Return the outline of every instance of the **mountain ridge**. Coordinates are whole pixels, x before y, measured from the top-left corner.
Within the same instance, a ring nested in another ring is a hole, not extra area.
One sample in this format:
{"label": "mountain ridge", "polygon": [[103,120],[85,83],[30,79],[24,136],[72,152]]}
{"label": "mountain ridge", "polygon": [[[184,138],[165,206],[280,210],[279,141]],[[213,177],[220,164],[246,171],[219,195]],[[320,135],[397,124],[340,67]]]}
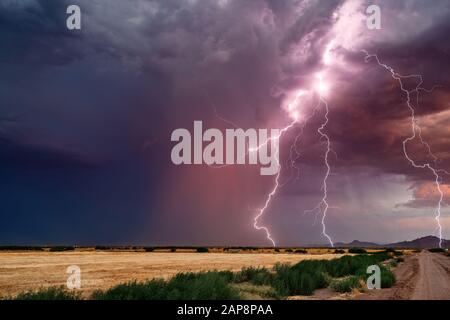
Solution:
{"label": "mountain ridge", "polygon": [[[433,248],[439,247],[439,238],[434,236],[426,236],[418,238],[408,241],[403,241],[392,243],[384,244],[380,244],[372,242],[368,242],[356,240],[354,240],[348,243],[340,242],[335,243],[335,247],[382,247],[405,248],[416,248],[420,249]],[[450,240],[442,239],[442,247],[446,248],[450,248]]]}

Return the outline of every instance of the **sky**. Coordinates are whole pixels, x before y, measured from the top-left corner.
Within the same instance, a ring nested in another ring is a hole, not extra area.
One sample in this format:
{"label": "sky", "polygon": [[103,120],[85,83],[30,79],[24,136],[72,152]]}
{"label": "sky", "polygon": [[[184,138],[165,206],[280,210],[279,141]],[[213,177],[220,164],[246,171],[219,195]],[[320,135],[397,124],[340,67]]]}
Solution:
{"label": "sky", "polygon": [[[329,137],[332,150],[328,157],[331,172],[327,182],[326,232],[334,242],[358,240],[386,243],[438,234],[435,210],[440,197],[432,171],[426,168],[414,168],[405,156],[402,142],[412,135],[411,111],[399,83],[375,58],[365,59],[365,50],[402,75],[422,75],[423,84],[417,76],[404,79],[404,90],[411,91],[411,102],[422,137],[432,152],[417,137],[407,142],[406,151],[416,164],[429,164],[438,174],[443,197],[440,219],[443,237],[450,239],[450,179],[445,170],[450,171],[450,2],[446,0],[423,1],[293,0],[110,0],[4,0],[0,2],[0,228],[0,244],[225,245],[271,245],[264,231],[254,229],[254,221],[274,187],[276,176],[261,176],[257,165],[240,165],[215,168],[204,165],[173,165],[171,133],[178,128],[193,130],[193,121],[202,120],[204,128],[284,128],[296,120],[292,128],[280,137],[280,186],[257,224],[268,228],[278,245],[328,244],[321,227],[322,212],[310,212],[323,198],[326,142],[317,130],[326,118],[324,100],[329,109],[327,126],[322,129]],[[76,3],[81,9],[81,30],[66,29],[66,7]],[[368,29],[366,8],[373,3],[381,7],[381,29]],[[320,73],[326,88],[320,96],[314,89]],[[289,157],[294,143],[299,155],[292,166]],[[292,104],[299,92],[307,92],[306,96]],[[419,85],[424,89],[412,92]]]}

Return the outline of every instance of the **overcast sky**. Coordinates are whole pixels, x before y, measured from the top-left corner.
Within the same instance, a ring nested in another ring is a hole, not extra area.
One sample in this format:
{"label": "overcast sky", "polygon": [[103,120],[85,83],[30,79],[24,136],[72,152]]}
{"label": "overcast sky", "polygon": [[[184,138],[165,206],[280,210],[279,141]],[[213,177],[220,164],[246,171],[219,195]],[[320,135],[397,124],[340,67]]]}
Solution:
{"label": "overcast sky", "polygon": [[[423,75],[423,90],[412,94],[412,102],[423,137],[438,160],[434,160],[416,137],[407,144],[407,152],[417,164],[429,164],[437,170],[450,170],[450,2],[446,0],[423,1],[245,0],[125,0],[2,0],[0,9],[0,244],[92,244],[269,245],[264,232],[253,229],[253,219],[263,205],[274,184],[274,176],[260,176],[258,166],[231,166],[219,169],[205,166],[174,166],[171,161],[171,132],[179,127],[193,130],[193,120],[202,120],[205,128],[230,129],[230,122],[241,128],[283,128],[293,121],[287,106],[300,90],[311,91],[320,71],[328,88],[324,97],[329,107],[329,122],[324,131],[329,135],[333,151],[330,155],[331,174],[328,180],[328,200],[330,207],[326,220],[327,232],[334,241],[361,240],[383,242],[399,241],[437,233],[435,210],[440,197],[431,170],[413,168],[403,154],[402,141],[411,136],[411,113],[398,82],[374,58],[366,60],[362,50],[379,55],[379,60],[403,75],[418,74]],[[321,185],[325,172],[324,157],[325,145],[317,130],[324,119],[324,104],[319,105],[314,115],[305,123],[316,105],[313,95],[295,106],[300,120],[281,140],[281,187],[258,223],[269,228],[278,245],[299,245],[327,243],[322,234],[321,215],[304,211],[315,207],[323,195]],[[450,211],[445,201],[450,202],[450,178],[440,171],[439,177],[444,198],[441,221],[444,237],[450,238]],[[66,9],[69,4],[78,4],[82,12],[82,30],[69,32],[66,27]],[[382,30],[368,30],[365,9],[374,3],[381,7]],[[297,141],[299,178],[294,180],[296,172],[287,165],[292,143],[303,128],[303,136]],[[418,76],[404,82],[408,91],[418,86]]]}

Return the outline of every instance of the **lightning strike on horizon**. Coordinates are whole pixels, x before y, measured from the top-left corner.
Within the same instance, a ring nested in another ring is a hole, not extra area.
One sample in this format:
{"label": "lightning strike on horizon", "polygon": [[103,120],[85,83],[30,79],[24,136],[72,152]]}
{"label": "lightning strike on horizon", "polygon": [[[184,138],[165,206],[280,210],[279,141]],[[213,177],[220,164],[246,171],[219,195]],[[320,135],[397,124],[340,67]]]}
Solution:
{"label": "lightning strike on horizon", "polygon": [[[319,95],[318,103],[309,116],[305,118],[299,132],[296,136],[290,150],[290,155],[287,163],[297,171],[296,180],[300,177],[300,168],[296,166],[296,161],[300,158],[300,153],[297,148],[297,144],[303,134],[305,127],[309,120],[315,116],[317,110],[322,103],[325,105],[325,110],[324,121],[317,130],[320,135],[326,142],[326,150],[324,158],[324,162],[326,167],[326,173],[323,180],[322,186],[323,196],[321,200],[314,210],[322,213],[321,224],[322,222],[322,234],[330,244],[331,247],[335,247],[331,237],[327,234],[325,221],[330,207],[328,203],[328,179],[330,175],[331,169],[329,162],[329,155],[331,152],[335,153],[331,148],[331,142],[329,136],[324,131],[329,121],[329,109],[328,104],[323,96],[328,90],[328,86],[323,77],[323,72],[316,73],[317,80],[311,91]],[[280,143],[275,151],[276,155],[278,170],[273,187],[267,196],[263,207],[259,209],[257,214],[253,220],[253,227],[257,230],[264,230],[266,237],[276,248],[276,243],[270,232],[268,227],[259,225],[259,220],[266,212],[279,189],[289,182],[289,180],[280,185],[280,179],[282,168],[279,159]],[[268,144],[268,142],[274,139],[280,140],[282,135],[294,127],[300,120],[300,116],[299,112],[295,107],[302,96],[311,92],[300,88],[297,92],[294,98],[288,105],[287,111],[292,121],[290,124],[280,130],[277,136],[271,137],[256,147],[247,149],[244,158],[251,152],[256,152],[262,147]],[[324,64],[328,66],[331,62],[331,56],[327,51],[323,56]],[[214,108],[216,116],[220,119],[237,127],[234,123],[230,122],[219,115],[216,108]],[[229,165],[210,166],[216,168],[221,168]]]}
{"label": "lightning strike on horizon", "polygon": [[[326,173],[324,177],[322,185],[323,197],[315,209],[323,213],[321,218],[322,228],[322,234],[328,241],[333,248],[334,244],[330,236],[327,234],[325,221],[327,216],[327,212],[330,207],[328,203],[328,184],[327,184],[331,169],[329,162],[329,155],[332,151],[331,146],[331,141],[328,135],[324,131],[329,121],[329,109],[327,101],[325,100],[323,96],[329,88],[323,79],[323,73],[319,73],[315,76],[318,80],[315,86],[315,90],[319,96],[319,100],[317,105],[313,110],[310,116],[306,118],[300,131],[295,138],[294,142],[291,146],[289,162],[297,171],[297,180],[299,177],[299,168],[294,165],[300,156],[300,154],[297,149],[297,143],[302,135],[305,127],[308,122],[315,114],[321,103],[323,103],[325,107],[324,121],[317,130],[317,131],[326,142],[326,150],[324,160],[326,167]],[[267,197],[264,207],[260,210],[258,214],[254,219],[254,228],[258,230],[264,230],[268,239],[272,242],[273,246],[276,246],[275,242],[272,237],[267,227],[262,227],[257,224],[258,220],[265,212],[269,206],[273,198],[276,194],[280,186],[279,180],[281,171],[281,166],[275,180],[275,185]],[[290,129],[298,120],[298,111],[293,111],[293,106],[301,95],[305,94],[305,91],[301,90],[296,96],[293,102],[288,105],[288,111],[291,112],[291,116],[295,120],[280,132],[280,138],[282,133]],[[296,156],[293,160],[293,152],[295,152]],[[278,149],[276,153],[280,153]]]}
{"label": "lightning strike on horizon", "polygon": [[[279,159],[279,151],[280,147],[279,144],[275,151],[276,155],[278,171],[275,180],[275,184],[271,191],[268,195],[265,202],[263,207],[259,211],[257,215],[253,219],[253,226],[257,231],[262,230],[265,232],[267,240],[268,240],[272,243],[273,247],[276,247],[276,243],[267,227],[258,225],[258,221],[264,214],[281,185],[280,184],[281,167]],[[263,142],[254,148],[248,148],[246,152],[243,156],[245,157],[251,152],[257,152],[261,148],[266,145],[271,141],[275,139],[280,140],[282,135],[296,125],[299,117],[298,113],[296,113],[296,116],[292,116],[293,120],[290,124],[283,128],[279,131],[278,135],[269,137]],[[297,94],[295,98],[289,105],[289,109],[292,110],[293,103],[297,103],[298,99],[305,93],[302,89]],[[219,115],[216,108],[214,108],[216,117],[225,122],[231,124],[236,128],[238,127],[233,123]],[[222,168],[228,166],[228,164],[224,164],[226,165],[214,166],[210,165],[210,167],[217,168]]]}
{"label": "lightning strike on horizon", "polygon": [[325,139],[326,143],[326,150],[324,160],[326,167],[326,173],[324,177],[322,186],[323,194],[323,198],[319,204],[319,208],[323,206],[322,213],[322,217],[321,221],[322,225],[322,233],[327,239],[332,247],[334,247],[334,244],[330,236],[327,234],[325,221],[329,207],[328,201],[328,186],[327,182],[331,171],[331,168],[329,162],[329,155],[331,151],[331,142],[329,136],[323,131],[327,125],[329,121],[329,109],[327,101],[320,97],[321,101],[324,103],[325,107],[325,117],[324,115],[325,120],[319,128],[318,128],[317,132]]}
{"label": "lightning strike on horizon", "polygon": [[[423,76],[419,74],[401,75],[398,73],[391,67],[381,62],[377,54],[370,54],[365,50],[361,50],[365,55],[365,61],[367,62],[372,58],[376,59],[377,64],[391,73],[392,78],[398,81],[401,90],[406,96],[406,103],[411,115],[411,127],[412,135],[404,139],[402,143],[404,156],[414,168],[423,169],[428,169],[433,175],[435,184],[439,194],[439,199],[434,212],[439,236],[439,247],[442,248],[442,226],[440,222],[442,205],[444,196],[444,194],[441,188],[441,178],[439,174],[440,173],[450,174],[447,171],[433,167],[430,163],[418,164],[410,157],[407,151],[407,144],[417,138],[419,139],[421,144],[427,148],[428,152],[428,156],[432,158],[435,167],[438,159],[432,152],[430,145],[422,138],[422,130],[418,123],[415,113],[415,109],[411,102],[411,93],[416,92],[417,107],[419,103],[419,91],[432,92],[438,85],[429,90],[421,87],[423,83]],[[403,79],[418,79],[418,85],[412,90],[407,90],[404,86]]]}
{"label": "lightning strike on horizon", "polygon": [[315,76],[318,80],[316,86],[316,90],[319,96],[319,104],[323,103],[325,108],[324,120],[318,128],[317,131],[321,137],[325,140],[326,149],[324,157],[324,162],[326,167],[326,171],[322,182],[322,186],[323,196],[319,202],[314,208],[309,210],[305,210],[305,212],[314,212],[318,213],[322,213],[321,221],[322,227],[322,235],[326,238],[332,248],[334,244],[331,238],[328,234],[326,230],[326,225],[325,221],[327,216],[328,211],[330,207],[328,203],[328,179],[330,175],[331,171],[331,167],[329,163],[329,154],[334,151],[331,148],[331,141],[328,135],[324,130],[329,122],[329,107],[327,102],[323,96],[329,88],[323,80],[323,75],[324,74],[320,73]]}
{"label": "lightning strike on horizon", "polygon": [[[269,206],[273,198],[276,194],[280,186],[279,180],[281,173],[281,168],[279,160],[279,151],[280,147],[279,144],[276,150],[276,155],[275,159],[277,159],[278,172],[275,180],[275,184],[271,191],[268,195],[265,202],[264,206],[260,209],[258,214],[254,218],[254,222],[253,227],[257,230],[264,230],[266,234],[266,238],[272,243],[273,247],[277,247],[275,241],[272,237],[268,228],[264,226],[259,226],[258,223],[259,218],[263,215]],[[294,119],[289,125],[282,129],[281,128],[279,135],[275,138],[280,139],[283,133],[284,133],[293,127],[296,123],[298,119]]]}

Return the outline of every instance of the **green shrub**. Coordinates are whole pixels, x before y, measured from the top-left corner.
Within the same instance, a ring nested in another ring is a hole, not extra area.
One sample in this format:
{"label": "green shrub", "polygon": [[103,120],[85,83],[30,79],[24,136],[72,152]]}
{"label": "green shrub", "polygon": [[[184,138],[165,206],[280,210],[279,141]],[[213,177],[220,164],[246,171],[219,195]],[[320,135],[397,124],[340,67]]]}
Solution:
{"label": "green shrub", "polygon": [[170,252],[176,252],[177,249],[175,247],[171,247],[173,248],[170,248]]}
{"label": "green shrub", "polygon": [[69,291],[62,287],[50,287],[48,288],[42,288],[37,290],[24,292],[17,295],[14,299],[17,300],[77,300],[81,298],[80,294],[79,292]]}
{"label": "green shrub", "polygon": [[399,257],[395,259],[397,260],[396,261],[397,263],[404,262],[404,258],[400,257]]}
{"label": "green shrub", "polygon": [[427,250],[430,252],[435,253],[442,253],[447,251],[443,248],[432,248]]}
{"label": "green shrub", "polygon": [[152,280],[145,282],[139,283],[135,281],[117,285],[105,291],[97,290],[93,292],[91,298],[97,300],[151,300],[164,299],[166,295],[165,289],[166,285],[164,281],[159,279],[157,280]]}
{"label": "green shrub", "polygon": [[155,248],[153,247],[144,247],[145,252],[154,252]]}
{"label": "green shrub", "polygon": [[313,260],[308,261],[304,261],[294,266],[284,265],[276,265],[275,268],[276,273],[274,278],[273,285],[277,293],[282,296],[293,295],[309,295],[313,294],[314,290],[320,288],[325,288],[328,284],[328,278],[320,268],[315,269],[307,262],[313,262]]}
{"label": "green shrub", "polygon": [[234,275],[234,282],[250,282],[255,285],[269,285],[272,283],[274,276],[270,271],[263,267],[259,268],[249,267],[245,267],[239,272]]}
{"label": "green shrub", "polygon": [[240,299],[239,295],[236,289],[232,288],[229,283],[233,277],[233,272],[227,272],[209,271],[211,272],[195,273],[184,273],[178,274],[167,283],[167,295],[166,299],[175,300],[219,300]]}
{"label": "green shrub", "polygon": [[297,249],[293,252],[296,253],[302,254],[306,254],[309,252],[307,250],[303,249]]}
{"label": "green shrub", "polygon": [[232,288],[229,283],[233,277],[232,272],[208,271],[210,272],[190,273],[179,273],[168,281],[160,280],[152,280],[145,282],[130,282],[125,284],[121,284],[105,291],[95,291],[92,296],[93,299],[102,300],[218,300],[239,299],[240,297],[236,289]]}
{"label": "green shrub", "polygon": [[356,276],[351,276],[341,280],[333,280],[330,285],[332,289],[338,292],[345,293],[350,292],[354,289],[356,288],[360,288],[360,278]]}
{"label": "green shrub", "polygon": [[396,280],[395,276],[391,271],[384,267],[381,267],[381,287],[384,288],[389,288],[393,286],[395,284]]}
{"label": "green shrub", "polygon": [[356,248],[351,248],[347,251],[350,253],[355,254],[364,254],[368,252],[364,249],[362,248],[358,248],[354,247]]}
{"label": "green shrub", "polygon": [[195,250],[199,253],[205,253],[209,252],[209,249],[206,247],[199,247]]}
{"label": "green shrub", "polygon": [[345,254],[345,250],[341,249],[337,249],[333,251],[335,252],[333,253],[338,254]]}

